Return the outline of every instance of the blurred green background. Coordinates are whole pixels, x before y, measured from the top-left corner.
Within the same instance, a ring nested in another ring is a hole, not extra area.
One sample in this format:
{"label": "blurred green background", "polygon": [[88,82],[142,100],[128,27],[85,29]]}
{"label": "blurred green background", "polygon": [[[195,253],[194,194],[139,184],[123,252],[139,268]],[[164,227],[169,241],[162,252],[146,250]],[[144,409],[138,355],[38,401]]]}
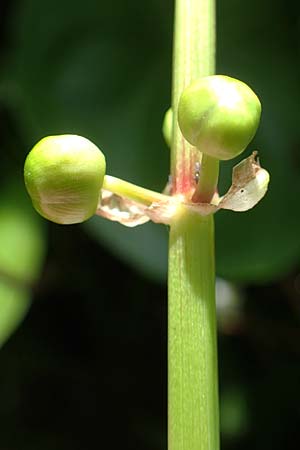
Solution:
{"label": "blurred green background", "polygon": [[[166,450],[166,274],[168,229],[164,226],[148,224],[131,230],[96,217],[82,226],[61,226],[45,222],[35,213],[25,192],[22,176],[24,159],[30,148],[44,135],[63,133],[81,134],[95,142],[106,153],[108,173],[161,191],[168,177],[169,154],[160,132],[164,113],[170,102],[173,0],[111,0],[107,2],[99,0],[0,0],[0,158],[2,170],[0,185],[0,425],[0,450],[88,450],[98,448],[141,450]],[[263,107],[262,123],[257,136],[246,153],[258,148],[262,165],[272,173],[271,185],[266,198],[253,210],[247,213],[219,212],[216,217],[216,244],[218,280],[219,351],[222,450],[279,449],[292,450],[300,447],[300,269],[300,135],[298,106],[300,99],[299,46],[300,6],[298,1],[270,0],[218,1],[217,72],[239,78],[248,83],[260,96]],[[239,160],[221,165],[221,193],[229,186],[231,168]]]}

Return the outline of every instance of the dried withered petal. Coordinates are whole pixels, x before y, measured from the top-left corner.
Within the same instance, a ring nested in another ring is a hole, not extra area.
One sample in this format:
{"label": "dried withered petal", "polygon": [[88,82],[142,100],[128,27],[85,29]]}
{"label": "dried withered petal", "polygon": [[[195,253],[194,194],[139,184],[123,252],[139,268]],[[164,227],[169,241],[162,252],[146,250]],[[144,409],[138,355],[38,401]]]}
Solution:
{"label": "dried withered petal", "polygon": [[267,191],[270,178],[269,173],[261,167],[259,162],[256,158],[257,156],[257,152],[253,152],[251,156],[245,159],[233,168],[232,181],[232,185],[226,194],[222,197],[218,206],[220,208],[241,212],[246,211],[252,208],[263,198]]}
{"label": "dried withered petal", "polygon": [[97,214],[113,221],[116,221],[128,227],[134,227],[145,223],[151,220],[156,223],[170,224],[172,220],[176,215],[178,207],[185,207],[202,216],[205,216],[216,212],[220,209],[224,209],[236,211],[246,211],[254,207],[263,197],[267,190],[270,177],[268,172],[260,166],[257,156],[257,152],[253,152],[252,155],[242,161],[233,168],[232,179],[232,185],[225,195],[221,197],[216,193],[211,203],[200,203],[186,202],[183,196],[166,196],[166,200],[161,202],[155,202],[147,206],[112,193],[102,189],[102,200],[97,210]]}

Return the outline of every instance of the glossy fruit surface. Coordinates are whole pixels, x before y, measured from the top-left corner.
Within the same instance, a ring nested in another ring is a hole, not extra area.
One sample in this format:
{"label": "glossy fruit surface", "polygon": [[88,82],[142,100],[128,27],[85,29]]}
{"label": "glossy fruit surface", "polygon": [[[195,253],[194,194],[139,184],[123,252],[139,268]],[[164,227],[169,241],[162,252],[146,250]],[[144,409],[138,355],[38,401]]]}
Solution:
{"label": "glossy fruit surface", "polygon": [[243,152],[253,138],[259,125],[261,113],[261,104],[255,93],[245,83],[230,77],[218,75],[201,78],[194,82],[184,90],[179,101],[178,116],[179,125],[183,135],[190,144],[197,147],[200,151],[220,160],[226,160],[231,159]]}
{"label": "glossy fruit surface", "polygon": [[83,222],[95,214],[98,204],[106,168],[105,157],[98,147],[86,138],[75,135],[46,136],[35,145],[26,158],[24,169],[25,185],[35,208],[44,218],[60,224],[71,224]]}
{"label": "glossy fruit surface", "polygon": [[162,130],[165,141],[169,148],[170,146],[171,148],[172,138],[173,118],[173,113],[172,108],[169,108],[166,112],[164,117]]}

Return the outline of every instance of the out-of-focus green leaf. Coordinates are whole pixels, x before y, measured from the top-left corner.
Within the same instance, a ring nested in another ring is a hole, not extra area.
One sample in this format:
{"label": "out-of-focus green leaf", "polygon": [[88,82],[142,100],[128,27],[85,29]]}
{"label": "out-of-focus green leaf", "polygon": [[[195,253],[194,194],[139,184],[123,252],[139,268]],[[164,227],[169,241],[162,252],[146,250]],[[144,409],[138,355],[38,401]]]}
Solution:
{"label": "out-of-focus green leaf", "polygon": [[245,394],[242,387],[238,386],[232,387],[228,386],[226,391],[222,393],[220,400],[221,431],[223,435],[227,438],[238,438],[242,435],[248,430],[249,426],[249,411],[247,407],[247,402]]}
{"label": "out-of-focus green leaf", "polygon": [[[116,255],[121,256],[123,260],[139,270],[141,269],[150,276],[158,280],[166,276],[167,260],[167,248],[168,230],[166,226],[150,223],[134,228],[128,228],[117,223],[108,221],[98,217],[90,220],[87,224],[87,228],[96,238],[102,237],[103,244],[109,248]],[[142,269],[140,266],[142,263]]]}
{"label": "out-of-focus green leaf", "polygon": [[28,285],[36,280],[39,273],[41,260],[44,250],[43,235],[41,231],[41,225],[37,214],[32,210],[30,201],[26,199],[26,194],[23,186],[11,194],[6,190],[2,191],[3,198],[0,207],[0,268],[10,276],[23,283]]}
{"label": "out-of-focus green leaf", "polygon": [[[84,135],[94,141],[107,156],[108,173],[157,190],[163,189],[168,173],[168,156],[161,134],[162,117],[169,104],[171,64],[172,14],[173,2],[156,0],[144,2],[133,0],[129,5],[120,0],[102,3],[97,0],[88,0],[83,4],[66,0],[25,0],[21,3],[11,30],[12,41],[11,54],[1,91],[7,104],[18,119],[29,147],[46,134],[75,133]],[[256,141],[250,145],[249,153],[258,147],[263,166],[272,174],[269,192],[260,205],[247,213],[218,212],[216,216],[217,270],[223,277],[248,281],[270,279],[289,270],[299,260],[300,250],[300,211],[297,207],[300,191],[299,135],[298,131],[299,75],[292,64],[298,58],[297,21],[299,7],[295,2],[288,10],[282,0],[247,3],[229,0],[218,5],[218,72],[244,80],[259,94],[263,107],[262,123]],[[167,233],[163,227],[144,226],[144,230],[129,230],[94,219],[87,226],[94,236],[105,243],[117,254],[153,276],[165,273]],[[230,182],[230,164],[224,163],[221,170],[223,193]]]}
{"label": "out-of-focus green leaf", "polygon": [[[74,133],[88,137],[97,144],[106,155],[108,173],[157,190],[163,189],[168,177],[168,154],[161,132],[161,126],[165,109],[169,105],[170,81],[171,39],[170,15],[167,22],[163,12],[172,6],[172,1],[162,5],[159,0],[142,4],[135,0],[128,6],[119,1],[106,4],[93,0],[89,0],[83,5],[66,0],[60,1],[46,1],[41,4],[38,0],[22,1],[14,29],[15,51],[11,59],[6,80],[6,100],[19,119],[29,147],[43,136],[51,134]],[[164,227],[149,225],[137,231],[114,226],[96,218],[87,227],[95,237],[110,246],[116,254],[152,275],[159,276],[166,272],[167,231]],[[155,36],[152,31],[155,19]]]}
{"label": "out-of-focus green leaf", "polygon": [[[300,5],[295,3],[287,10],[283,1],[278,0],[261,2],[259,0],[249,3],[230,0],[220,3],[218,10],[218,71],[241,79],[250,84],[260,97],[263,109],[261,125],[256,139],[250,146],[251,150],[258,149],[262,164],[270,173],[271,179],[267,195],[258,206],[246,213],[219,212],[216,217],[217,257],[217,268],[219,273],[226,277],[249,281],[271,279],[288,271],[299,262],[300,252],[300,210],[297,206],[300,194],[299,123],[298,105],[300,98],[299,71],[294,62],[298,60],[299,44],[296,38],[297,23],[294,17],[299,17]],[[227,183],[229,178],[228,167],[223,174]]]}
{"label": "out-of-focus green leaf", "polygon": [[39,274],[44,254],[44,238],[40,221],[27,198],[22,185],[18,187],[11,185],[1,191],[2,196],[2,200],[0,204],[0,347],[17,327],[24,317],[31,303],[31,288],[33,283]]}
{"label": "out-of-focus green leaf", "polygon": [[15,330],[24,318],[31,304],[31,295],[30,290],[13,285],[2,280],[0,280],[0,348]]}

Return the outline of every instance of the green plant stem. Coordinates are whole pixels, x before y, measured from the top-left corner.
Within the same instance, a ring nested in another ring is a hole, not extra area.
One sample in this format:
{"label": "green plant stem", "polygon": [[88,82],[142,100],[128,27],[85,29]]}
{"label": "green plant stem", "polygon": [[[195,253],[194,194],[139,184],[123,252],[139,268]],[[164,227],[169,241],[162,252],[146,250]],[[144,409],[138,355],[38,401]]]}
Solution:
{"label": "green plant stem", "polygon": [[[219,424],[215,299],[214,234],[213,216],[201,217],[183,208],[173,220],[170,228],[169,251],[169,295],[168,318],[168,450],[219,450]],[[171,170],[173,182],[173,193],[182,193],[187,195],[194,187],[194,174],[195,162],[200,160],[198,152],[183,139],[177,123],[177,112],[179,96],[184,88],[194,79],[214,73],[215,38],[215,5],[213,0],[177,0],[175,16],[174,59],[172,106],[174,112],[171,160]],[[211,186],[215,183],[209,172],[205,182]]]}
{"label": "green plant stem", "polygon": [[134,184],[112,176],[105,175],[102,188],[109,191],[113,193],[137,202],[142,204],[148,206],[155,202],[167,202],[169,197],[163,194],[138,186]]}
{"label": "green plant stem", "polygon": [[213,216],[201,217],[192,213],[185,213],[176,220],[171,228],[170,239],[169,274],[169,306],[168,310],[169,330],[169,362],[168,366],[169,374],[169,450],[217,450],[219,446],[219,427],[218,398],[215,299],[214,234]]}
{"label": "green plant stem", "polygon": [[183,137],[179,128],[177,120],[178,104],[180,96],[185,87],[189,85],[192,81],[200,77],[214,74],[215,68],[215,4],[214,0],[176,0],[175,7],[174,37],[173,66],[172,108],[173,112],[173,131],[171,151],[171,172],[173,183],[173,192],[182,194],[194,189],[194,179],[195,163],[199,161],[199,151],[193,147],[189,145]]}

